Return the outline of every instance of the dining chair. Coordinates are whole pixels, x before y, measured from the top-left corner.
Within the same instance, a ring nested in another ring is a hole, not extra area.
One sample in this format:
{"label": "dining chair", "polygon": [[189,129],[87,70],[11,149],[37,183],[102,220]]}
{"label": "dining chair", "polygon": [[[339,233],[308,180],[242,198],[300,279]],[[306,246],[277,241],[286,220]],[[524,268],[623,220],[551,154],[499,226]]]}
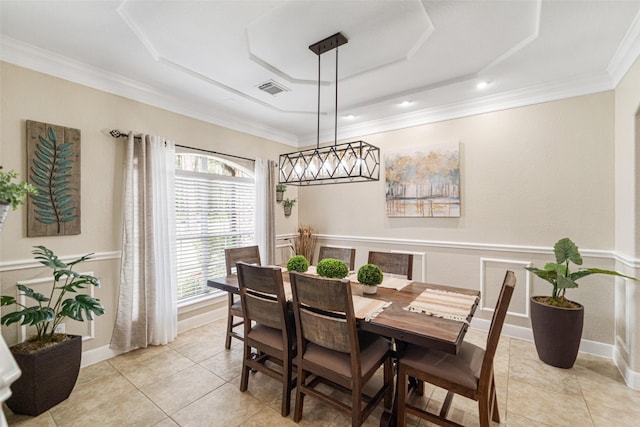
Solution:
{"label": "dining chair", "polygon": [[319,250],[318,262],[326,258],[331,258],[340,260],[344,262],[349,266],[349,270],[353,271],[355,267],[355,248],[341,248],[337,247],[321,246]]}
{"label": "dining chair", "polygon": [[406,276],[408,280],[412,280],[413,264],[413,254],[399,253],[383,252],[369,251],[368,258],[368,263],[378,265],[383,273],[388,273]]}
{"label": "dining chair", "polygon": [[[226,275],[232,275],[238,261],[243,261],[252,264],[261,265],[259,250],[259,246],[251,246],[225,249],[225,253]],[[225,342],[225,348],[230,350],[231,338],[235,338],[242,341],[244,338],[233,329],[243,324],[243,317],[242,306],[240,300],[236,300],[233,294],[229,291],[228,296],[228,309],[227,324]],[[241,319],[234,322],[234,317]]]}
{"label": "dining chair", "polygon": [[[240,391],[244,392],[248,389],[249,371],[258,371],[278,380],[282,383],[281,416],[288,416],[290,412],[291,391],[295,386],[295,378],[292,378],[292,360],[295,355],[295,337],[293,319],[287,307],[287,302],[284,290],[281,268],[277,267],[264,267],[237,262],[238,281],[244,316],[244,347]],[[275,363],[280,366],[280,371],[264,363],[268,361]]]}
{"label": "dining chair", "polygon": [[[352,415],[352,426],[360,426],[383,398],[385,407],[391,407],[393,382],[390,341],[383,337],[357,330],[350,284],[348,280],[329,279],[289,272],[292,289],[298,354],[294,362],[297,366],[297,379],[294,421],[299,422],[302,418],[304,398],[309,395]],[[373,396],[364,393],[363,388],[381,366],[383,366],[383,382]],[[350,395],[351,405],[346,404],[335,396],[335,390]],[[330,386],[330,390],[323,389],[320,385]]]}
{"label": "dining chair", "polygon": [[[496,422],[500,422],[495,383],[493,361],[503,325],[516,282],[513,271],[507,271],[501,289],[488,333],[485,349],[465,341],[461,345],[458,355],[424,348],[411,344],[407,345],[403,353],[398,360],[398,403],[397,426],[407,425],[407,414],[411,414],[442,426],[461,426],[446,418],[454,395],[458,394],[478,402],[480,427],[489,427],[491,419]],[[448,390],[439,414],[432,413],[412,405],[407,401],[409,376]]]}

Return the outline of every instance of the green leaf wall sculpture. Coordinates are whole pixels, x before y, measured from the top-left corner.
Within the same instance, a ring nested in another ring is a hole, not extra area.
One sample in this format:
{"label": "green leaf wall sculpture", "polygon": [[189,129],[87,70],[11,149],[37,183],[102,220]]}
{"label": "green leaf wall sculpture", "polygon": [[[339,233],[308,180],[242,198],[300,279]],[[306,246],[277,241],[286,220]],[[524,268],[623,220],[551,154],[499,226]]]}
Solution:
{"label": "green leaf wall sculpture", "polygon": [[80,130],[37,122],[27,121],[29,176],[30,183],[38,189],[38,195],[29,197],[28,212],[28,237],[56,235],[80,234]]}

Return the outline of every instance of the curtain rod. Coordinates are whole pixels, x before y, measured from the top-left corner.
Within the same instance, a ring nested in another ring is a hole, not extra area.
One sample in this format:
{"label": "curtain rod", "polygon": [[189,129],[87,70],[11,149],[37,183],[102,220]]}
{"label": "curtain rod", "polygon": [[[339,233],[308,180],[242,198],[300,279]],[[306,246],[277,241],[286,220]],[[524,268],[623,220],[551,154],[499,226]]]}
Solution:
{"label": "curtain rod", "polygon": [[[211,150],[204,149],[193,147],[177,144],[175,144],[175,147],[183,148],[197,151],[229,157],[255,162],[255,159],[245,157],[236,155],[223,153]],[[122,132],[116,129],[109,131],[109,133],[113,138],[128,137],[128,134]],[[141,136],[134,136],[134,139],[141,139]]]}

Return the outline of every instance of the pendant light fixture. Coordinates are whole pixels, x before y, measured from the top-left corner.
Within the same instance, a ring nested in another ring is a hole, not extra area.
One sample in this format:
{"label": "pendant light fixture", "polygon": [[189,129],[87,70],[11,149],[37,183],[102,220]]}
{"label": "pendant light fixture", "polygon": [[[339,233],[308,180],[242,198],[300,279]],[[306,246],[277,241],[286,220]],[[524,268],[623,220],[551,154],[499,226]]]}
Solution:
{"label": "pendant light fixture", "polygon": [[[339,144],[337,142],[338,64],[338,47],[348,42],[347,38],[341,33],[337,33],[308,47],[318,56],[318,98],[317,121],[317,135],[316,148],[279,155],[279,182],[294,185],[309,185],[373,181],[378,181],[380,172],[380,149],[363,141],[357,141]],[[319,147],[320,131],[320,86],[321,54],[334,49],[336,50],[335,79],[335,101],[334,142],[333,146]]]}

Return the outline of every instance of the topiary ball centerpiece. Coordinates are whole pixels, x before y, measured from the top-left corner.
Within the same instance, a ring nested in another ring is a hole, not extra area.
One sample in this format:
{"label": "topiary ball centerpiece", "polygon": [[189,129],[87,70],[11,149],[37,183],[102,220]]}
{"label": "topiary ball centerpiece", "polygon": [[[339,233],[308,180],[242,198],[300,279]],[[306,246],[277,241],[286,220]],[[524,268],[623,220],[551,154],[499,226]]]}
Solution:
{"label": "topiary ball centerpiece", "polygon": [[304,256],[300,255],[295,255],[290,258],[287,263],[287,271],[293,271],[303,273],[307,271],[309,265],[307,260]]}
{"label": "topiary ball centerpiece", "polygon": [[358,282],[364,285],[369,286],[376,286],[382,283],[383,279],[383,274],[381,270],[378,265],[372,264],[365,264],[359,268],[357,276]]}
{"label": "topiary ball centerpiece", "polygon": [[341,279],[345,277],[349,274],[349,269],[346,263],[340,260],[330,258],[326,258],[320,261],[319,261],[316,267],[316,271],[318,275],[323,277]]}

